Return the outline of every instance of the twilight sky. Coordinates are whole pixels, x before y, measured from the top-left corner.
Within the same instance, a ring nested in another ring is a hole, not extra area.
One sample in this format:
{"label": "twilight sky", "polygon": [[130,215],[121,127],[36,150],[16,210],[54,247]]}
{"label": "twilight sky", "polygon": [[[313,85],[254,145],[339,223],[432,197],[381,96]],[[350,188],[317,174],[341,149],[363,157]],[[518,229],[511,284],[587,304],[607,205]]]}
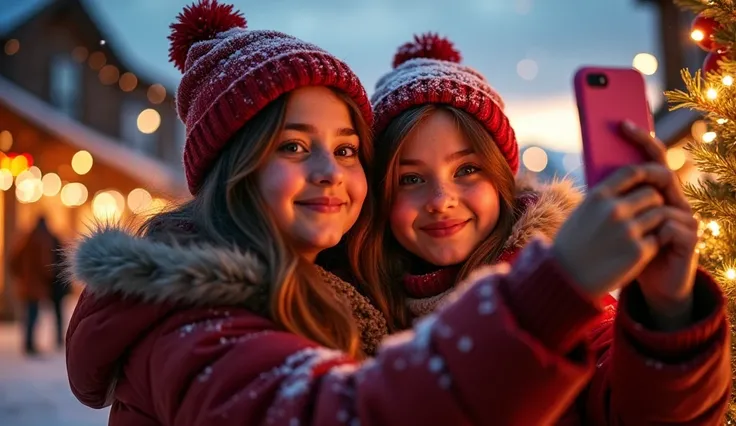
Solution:
{"label": "twilight sky", "polygon": [[[251,29],[274,29],[288,33],[319,45],[344,60],[353,67],[371,94],[379,76],[388,71],[396,48],[418,32],[435,31],[450,38],[463,55],[463,62],[481,71],[504,97],[509,115],[522,144],[535,144],[566,151],[579,151],[578,124],[571,85],[572,74],[583,64],[629,66],[634,56],[641,51],[659,56],[656,10],[633,0],[375,0],[368,1],[336,0],[230,0],[244,13]],[[109,38],[108,42],[136,69],[144,69],[170,86],[176,85],[180,74],[167,62],[168,26],[182,8],[194,0],[84,0]],[[0,0],[0,29],[52,0]],[[653,106],[659,105],[659,73],[648,78]]]}

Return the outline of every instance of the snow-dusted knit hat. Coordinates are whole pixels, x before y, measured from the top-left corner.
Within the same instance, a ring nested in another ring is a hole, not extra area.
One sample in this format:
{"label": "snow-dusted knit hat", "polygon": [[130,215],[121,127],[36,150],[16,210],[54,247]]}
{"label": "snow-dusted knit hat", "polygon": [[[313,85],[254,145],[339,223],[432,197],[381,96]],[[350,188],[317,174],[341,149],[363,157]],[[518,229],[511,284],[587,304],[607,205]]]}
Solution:
{"label": "snow-dusted knit hat", "polygon": [[493,90],[483,75],[471,68],[460,64],[461,58],[460,54],[449,40],[432,33],[414,36],[414,41],[401,46],[394,57],[393,70],[379,79],[372,100],[375,117],[374,134],[379,138],[391,121],[407,110],[417,106],[433,103],[450,105],[469,113],[482,123],[491,135],[506,159],[513,173],[517,173],[519,166],[519,149],[515,134],[504,111],[504,103],[499,94]]}
{"label": "snow-dusted knit hat", "polygon": [[365,89],[358,78],[346,64],[319,47],[283,33],[267,30],[246,30],[246,19],[230,5],[219,4],[216,0],[199,0],[196,4],[187,7],[177,16],[177,22],[171,25],[169,58],[184,73],[176,94],[176,105],[179,116],[186,126],[186,141],[184,151],[184,166],[190,193],[195,194],[214,161],[232,136],[250,119],[271,102],[285,93],[304,86],[328,86],[342,91],[356,102],[366,122],[371,126],[373,119],[371,108]]}

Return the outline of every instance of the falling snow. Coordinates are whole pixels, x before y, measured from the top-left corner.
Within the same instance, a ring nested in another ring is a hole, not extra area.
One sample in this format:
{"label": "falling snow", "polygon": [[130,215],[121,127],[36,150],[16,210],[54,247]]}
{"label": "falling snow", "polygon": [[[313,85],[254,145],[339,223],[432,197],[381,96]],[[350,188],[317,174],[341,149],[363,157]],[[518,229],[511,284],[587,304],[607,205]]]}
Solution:
{"label": "falling snow", "polygon": [[443,371],[442,370],[444,366],[444,362],[442,358],[438,356],[433,356],[429,361],[429,370],[434,373],[439,373],[437,372]]}
{"label": "falling snow", "polygon": [[489,297],[493,295],[493,286],[489,283],[484,283],[483,285],[479,286],[478,292],[481,297]]}
{"label": "falling snow", "polygon": [[427,350],[429,347],[433,331],[438,323],[438,319],[436,315],[430,314],[419,321],[415,327],[414,342],[415,346],[421,350]]}
{"label": "falling snow", "polygon": [[213,370],[211,366],[207,366],[203,371],[203,372],[198,375],[198,381],[201,382],[206,382],[211,377],[212,371]]}
{"label": "falling snow", "polygon": [[472,349],[473,345],[472,339],[468,336],[463,336],[458,340],[457,347],[461,352],[466,353],[470,351]]}
{"label": "falling snow", "polygon": [[479,304],[478,309],[478,313],[481,315],[488,315],[492,314],[495,310],[495,304],[491,301],[484,301]]}
{"label": "falling snow", "polygon": [[191,333],[195,330],[196,326],[196,324],[187,324],[189,325],[185,325],[180,328],[180,337],[184,337]]}
{"label": "falling snow", "polygon": [[315,368],[324,363],[334,361],[340,359],[344,359],[344,354],[338,351],[321,348],[308,348],[295,353],[288,357],[284,365],[277,368],[275,372],[286,376],[278,395],[282,397],[288,399],[296,398],[306,393],[312,384],[313,380],[318,379],[314,375]]}

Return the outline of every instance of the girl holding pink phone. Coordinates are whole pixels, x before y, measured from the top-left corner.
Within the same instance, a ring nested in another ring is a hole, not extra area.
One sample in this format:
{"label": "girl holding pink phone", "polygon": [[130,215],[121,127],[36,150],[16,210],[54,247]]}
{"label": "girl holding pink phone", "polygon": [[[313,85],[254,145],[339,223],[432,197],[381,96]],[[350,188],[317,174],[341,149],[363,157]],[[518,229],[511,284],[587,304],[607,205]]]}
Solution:
{"label": "girl holding pink phone", "polygon": [[[495,403],[482,414],[468,406],[470,419],[492,418],[495,425],[536,425],[533,412],[520,412],[512,401],[522,397],[535,409],[547,410],[551,424],[572,425],[666,424],[713,425],[721,420],[728,398],[730,383],[727,331],[722,292],[708,275],[696,268],[697,223],[673,173],[666,168],[662,144],[632,125],[622,127],[624,138],[648,154],[650,162],[618,169],[582,196],[567,181],[544,185],[525,185],[515,180],[519,160],[517,140],[504,112],[503,100],[480,73],[460,63],[460,55],[449,41],[428,33],[401,47],[394,58],[394,69],[379,80],[374,97],[376,156],[374,190],[376,210],[358,225],[359,234],[349,250],[359,283],[378,285],[390,283],[387,292],[396,328],[408,327],[412,320],[444,311],[443,305],[465,293],[484,295],[474,312],[479,321],[492,315],[503,319],[501,328],[490,330],[496,343],[486,359],[499,367],[487,389]],[[524,378],[575,368],[584,379],[576,390],[563,395],[553,386],[527,395]],[[489,276],[477,270],[485,265],[496,265]],[[535,350],[522,356],[520,340]],[[618,304],[608,293],[623,288]]]}
{"label": "girl holding pink phone", "polygon": [[[188,130],[183,159],[192,199],[154,216],[136,234],[104,226],[84,238],[68,255],[70,273],[86,286],[70,322],[67,340],[67,369],[72,392],[82,403],[95,408],[110,406],[110,425],[144,426],[274,425],[278,426],[531,425],[545,425],[580,392],[590,376],[590,349],[579,343],[579,333],[600,313],[594,303],[569,286],[551,251],[540,246],[526,251],[523,258],[537,265],[537,272],[559,277],[546,292],[568,310],[550,309],[564,316],[546,324],[547,315],[533,314],[546,305],[525,296],[525,289],[538,289],[527,265],[510,274],[491,274],[478,277],[479,286],[413,328],[384,341],[389,330],[382,288],[350,285],[321,266],[320,257],[339,243],[361,214],[371,214],[368,195],[373,148],[370,130],[373,115],[367,95],[357,76],[345,63],[319,47],[278,31],[247,29],[245,19],[230,6],[211,0],[201,0],[181,12],[171,34],[171,59],[184,74],[177,93],[177,109]],[[641,261],[629,240],[617,241],[624,261],[575,280],[601,292],[619,285],[621,273]],[[617,188],[622,190],[636,183],[665,183],[658,168],[620,176]],[[528,369],[526,378],[503,375],[508,366]],[[566,244],[565,259],[588,246]],[[526,327],[510,334],[509,316]],[[499,290],[514,289],[508,302],[498,298]],[[514,398],[498,399],[498,390],[517,392]],[[591,226],[590,236],[605,236],[600,227]]]}

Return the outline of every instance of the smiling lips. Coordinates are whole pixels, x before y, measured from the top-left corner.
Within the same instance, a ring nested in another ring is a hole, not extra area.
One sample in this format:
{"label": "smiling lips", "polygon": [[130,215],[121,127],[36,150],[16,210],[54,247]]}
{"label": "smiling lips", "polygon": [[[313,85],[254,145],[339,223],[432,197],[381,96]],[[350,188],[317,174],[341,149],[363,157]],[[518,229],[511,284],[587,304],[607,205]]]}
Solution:
{"label": "smiling lips", "polygon": [[312,210],[319,213],[339,213],[346,202],[339,198],[333,197],[318,197],[316,198],[296,201],[295,204]]}
{"label": "smiling lips", "polygon": [[462,230],[470,221],[469,219],[462,220],[458,219],[454,219],[452,220],[445,220],[432,223],[419,228],[421,230],[433,238],[444,238],[452,236]]}

